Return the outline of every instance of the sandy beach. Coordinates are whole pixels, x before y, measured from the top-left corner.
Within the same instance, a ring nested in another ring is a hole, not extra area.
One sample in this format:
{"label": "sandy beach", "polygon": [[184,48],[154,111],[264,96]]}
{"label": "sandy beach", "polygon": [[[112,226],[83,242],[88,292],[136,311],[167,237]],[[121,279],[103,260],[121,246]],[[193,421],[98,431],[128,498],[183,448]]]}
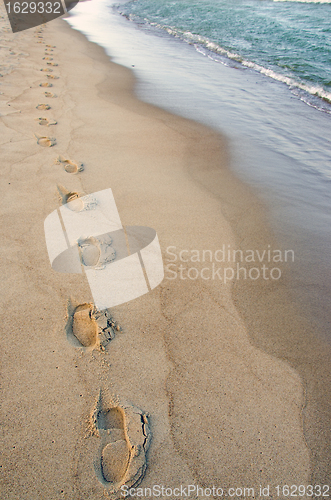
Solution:
{"label": "sandy beach", "polygon": [[[176,488],[200,485],[190,497],[284,498],[282,485],[326,485],[330,479],[330,349],[294,304],[288,262],[276,263],[283,275],[278,279],[223,280],[212,276],[212,263],[201,259],[205,249],[213,256],[218,249],[258,250],[278,248],[260,199],[229,171],[229,146],[226,138],[208,128],[139,101],[134,95],[135,76],[127,69],[112,63],[104,51],[59,19],[38,28],[13,34],[1,5],[0,116],[2,211],[1,267],[3,438],[1,498],[8,500],[124,498],[125,486],[147,489],[157,485],[172,489],[151,496],[176,499]],[[109,319],[114,322],[112,341],[99,341],[101,319],[93,316],[91,292],[85,275],[56,273],[49,263],[44,234],[44,219],[75,193],[79,196],[111,188],[124,226],[147,226],[157,230],[165,267],[165,280],[148,294],[111,309]],[[179,272],[182,265],[196,268],[197,280]],[[247,272],[258,264],[246,261]],[[312,497],[306,489],[301,498]],[[219,493],[208,494],[214,486]]]}

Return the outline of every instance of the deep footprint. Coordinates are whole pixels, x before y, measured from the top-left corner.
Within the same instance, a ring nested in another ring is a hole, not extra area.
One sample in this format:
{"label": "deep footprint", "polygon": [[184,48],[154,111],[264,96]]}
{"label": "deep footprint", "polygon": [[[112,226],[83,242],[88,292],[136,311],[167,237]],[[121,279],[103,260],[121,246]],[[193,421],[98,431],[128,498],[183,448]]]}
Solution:
{"label": "deep footprint", "polygon": [[151,438],[151,433],[148,422],[148,415],[132,405],[127,404],[113,403],[107,404],[102,400],[101,393],[93,415],[93,421],[96,428],[96,434],[101,438],[101,444],[95,466],[96,473],[99,479],[102,483],[112,493],[117,493],[122,485],[126,484],[129,488],[136,485],[143,479],[147,466],[146,454],[150,444]]}
{"label": "deep footprint", "polygon": [[[98,311],[92,303],[87,303],[79,304],[73,299],[69,299],[67,307],[67,323],[65,329],[68,341],[77,347],[90,351],[95,349],[103,351],[109,342],[115,337],[115,333],[122,333],[122,329],[112,316],[109,310]],[[67,200],[79,200],[79,193],[75,192],[70,192],[60,185],[58,185],[58,192],[63,203]]]}
{"label": "deep footprint", "polygon": [[67,334],[72,334],[82,347],[93,349],[99,345],[98,332],[98,325],[94,317],[94,306],[90,303],[81,304],[73,308],[69,302],[68,309],[68,313]]}

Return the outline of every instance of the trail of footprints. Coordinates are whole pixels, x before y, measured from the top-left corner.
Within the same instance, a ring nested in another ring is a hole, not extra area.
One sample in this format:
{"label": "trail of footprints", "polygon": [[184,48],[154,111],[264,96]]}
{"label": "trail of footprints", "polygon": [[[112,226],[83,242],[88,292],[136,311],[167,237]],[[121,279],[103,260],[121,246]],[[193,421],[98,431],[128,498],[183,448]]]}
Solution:
{"label": "trail of footprints", "polygon": [[[151,441],[151,433],[148,420],[149,415],[133,405],[104,398],[100,392],[97,402],[90,416],[90,434],[99,438],[99,445],[93,465],[97,477],[101,484],[106,488],[108,493],[118,496],[121,486],[125,484],[129,487],[138,485],[144,476],[147,465],[146,455]],[[122,332],[120,325],[116,322],[108,309],[99,312],[92,303],[78,304],[72,299],[68,301],[66,332],[67,338],[70,343],[86,352],[90,352],[94,350],[105,351],[110,341],[114,339],[115,335]],[[114,259],[115,252],[111,245],[111,239],[107,236],[102,239],[90,238],[78,242],[82,262],[88,265],[102,265]],[[87,196],[83,193],[69,191],[63,185],[57,185],[58,193],[62,204],[67,204],[72,211],[92,210],[96,205],[96,200],[91,196]],[[84,170],[83,163],[71,160],[60,155],[54,160],[55,165],[59,165],[69,174],[78,174]],[[43,59],[47,66],[58,67],[57,63],[53,62],[54,46],[46,44],[43,39],[43,26],[35,31],[38,43],[45,44],[45,53]],[[57,143],[55,138],[34,133],[38,146],[51,147]],[[40,126],[57,126],[57,120],[46,117],[39,117],[35,119]],[[57,80],[58,76],[51,74],[54,70],[48,67],[39,69],[46,74],[47,80]],[[52,107],[47,103],[39,103],[35,108],[44,111],[49,111]],[[57,98],[56,94],[50,91],[45,91],[44,96],[48,99]],[[47,82],[38,83],[40,87],[45,88],[53,87],[53,83]]]}

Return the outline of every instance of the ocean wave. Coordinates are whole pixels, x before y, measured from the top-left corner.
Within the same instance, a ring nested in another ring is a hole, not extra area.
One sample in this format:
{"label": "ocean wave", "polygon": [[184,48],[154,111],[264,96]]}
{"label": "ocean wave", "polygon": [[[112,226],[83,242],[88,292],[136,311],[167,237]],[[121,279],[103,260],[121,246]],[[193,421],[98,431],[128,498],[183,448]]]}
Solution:
{"label": "ocean wave", "polygon": [[[331,104],[331,93],[319,86],[300,82],[291,77],[286,76],[251,61],[245,59],[237,53],[228,50],[200,35],[194,34],[188,31],[181,31],[172,27],[165,26],[155,23],[151,23],[154,27],[165,30],[169,34],[181,38],[185,41],[195,46],[196,50],[200,53],[212,59],[211,55],[204,52],[203,47],[213,53],[218,54],[238,63],[245,67],[255,70],[262,74],[287,85],[292,89],[297,88],[321,99],[327,103]],[[320,109],[331,114],[331,108],[321,105]],[[218,59],[213,59],[217,62],[225,62]],[[276,1],[288,1],[286,0],[273,0]]]}
{"label": "ocean wave", "polygon": [[[185,31],[171,26],[153,22],[146,18],[143,19],[131,13],[129,15],[119,12],[129,20],[138,24],[164,31],[168,34],[177,38],[193,46],[201,54],[213,60],[226,66],[241,65],[241,67],[248,68],[287,85],[293,93],[305,103],[321,111],[331,114],[331,93],[320,86],[296,80],[295,77],[282,74],[276,71],[246,59],[238,53],[229,50],[201,35],[195,34],[187,30]],[[272,0],[280,2],[291,1],[310,3],[331,3],[331,0]]]}

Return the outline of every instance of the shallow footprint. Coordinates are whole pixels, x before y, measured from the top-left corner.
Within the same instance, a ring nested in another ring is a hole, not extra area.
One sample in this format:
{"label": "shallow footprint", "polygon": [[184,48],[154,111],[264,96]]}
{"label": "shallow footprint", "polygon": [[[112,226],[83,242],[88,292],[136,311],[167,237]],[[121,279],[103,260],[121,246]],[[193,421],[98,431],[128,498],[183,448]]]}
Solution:
{"label": "shallow footprint", "polygon": [[45,97],[50,98],[56,98],[57,96],[58,95],[51,93],[53,92],[46,92],[48,91],[44,92]]}
{"label": "shallow footprint", "polygon": [[36,109],[41,110],[48,110],[52,108],[47,104],[43,104],[45,103],[41,104],[38,104],[36,107]]}
{"label": "shallow footprint", "polygon": [[94,317],[95,310],[93,303],[84,303],[76,306],[72,301],[69,301],[68,306],[68,319],[66,327],[67,336],[72,342],[74,339],[76,347],[82,347],[91,350],[99,346],[98,329],[98,325]]}
{"label": "shallow footprint", "polygon": [[47,65],[52,66],[58,66],[58,64],[56,63],[51,62],[47,62]]}
{"label": "shallow footprint", "polygon": [[53,70],[49,68],[43,68],[41,69],[40,70],[40,71],[45,72],[52,72]]}
{"label": "shallow footprint", "polygon": [[47,44],[46,47],[51,48],[56,48],[56,46],[54,46]]}
{"label": "shallow footprint", "polygon": [[111,246],[112,240],[110,236],[107,234],[97,238],[92,236],[88,238],[78,240],[78,246],[82,264],[87,267],[91,267],[95,269],[104,269],[107,264],[113,261],[116,257],[116,253],[115,249]]}
{"label": "shallow footprint", "polygon": [[48,57],[43,57],[43,60],[48,60],[52,61],[53,59],[54,58],[50,57],[46,56]]}
{"label": "shallow footprint", "polygon": [[66,204],[68,208],[72,211],[78,212],[90,210],[94,209],[97,205],[97,200],[91,195],[86,195],[83,193],[74,192],[70,191],[61,185],[57,185],[58,192],[63,205]]}
{"label": "shallow footprint", "polygon": [[139,409],[129,404],[113,403],[108,404],[104,402],[100,393],[99,399],[92,415],[92,420],[96,428],[96,434],[100,437],[101,442],[97,458],[95,462],[95,468],[98,479],[113,493],[118,492],[121,486],[125,484],[130,487],[136,485],[142,480],[147,466],[146,455],[151,439],[151,434],[148,422],[148,415],[144,413]]}
{"label": "shallow footprint", "polygon": [[49,79],[59,79],[59,77],[54,75],[47,74],[46,77]]}
{"label": "shallow footprint", "polygon": [[42,87],[52,87],[53,85],[52,83],[46,82],[42,82],[44,83],[40,83],[39,86]]}
{"label": "shallow footprint", "polygon": [[55,138],[51,138],[47,136],[41,136],[38,134],[34,134],[37,140],[37,144],[43,147],[51,147],[55,145],[56,144],[56,140]]}
{"label": "shallow footprint", "polygon": [[57,123],[58,122],[54,120],[50,120],[46,118],[42,117],[40,118],[36,118],[37,121],[38,119],[39,125],[47,126],[56,125]]}
{"label": "shallow footprint", "polygon": [[75,174],[84,170],[84,167],[82,163],[77,163],[71,160],[64,158],[61,154],[55,161],[55,163],[63,166],[64,170],[68,173]]}

